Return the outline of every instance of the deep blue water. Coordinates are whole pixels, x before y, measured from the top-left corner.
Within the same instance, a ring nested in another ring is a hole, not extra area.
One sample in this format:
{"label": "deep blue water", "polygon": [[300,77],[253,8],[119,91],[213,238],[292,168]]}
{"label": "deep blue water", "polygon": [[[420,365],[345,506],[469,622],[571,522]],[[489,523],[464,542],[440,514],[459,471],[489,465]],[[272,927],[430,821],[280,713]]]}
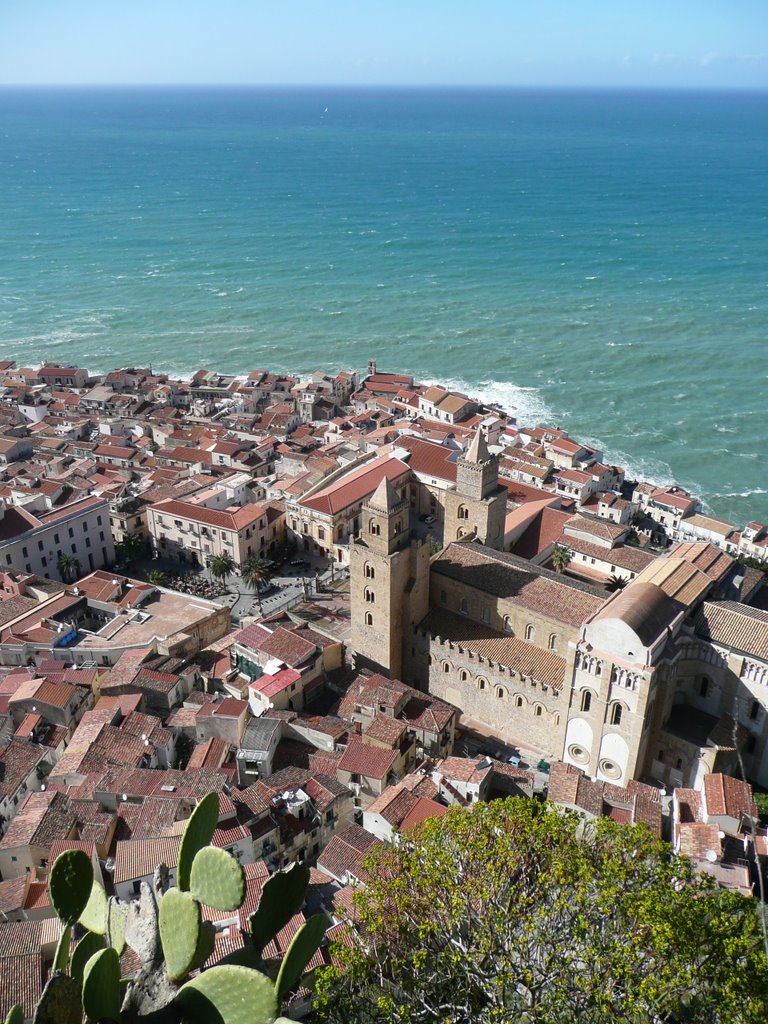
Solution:
{"label": "deep blue water", "polygon": [[742,522],[768,512],[768,93],[194,89],[73,90],[0,89],[0,359],[69,359],[96,371],[134,362],[187,374],[204,365],[238,373],[258,366],[305,371],[362,365],[374,355],[382,368],[411,371],[423,379],[445,378],[518,408],[520,420],[554,420],[580,438],[601,443],[610,459],[660,482],[675,480],[699,493],[713,512]]}

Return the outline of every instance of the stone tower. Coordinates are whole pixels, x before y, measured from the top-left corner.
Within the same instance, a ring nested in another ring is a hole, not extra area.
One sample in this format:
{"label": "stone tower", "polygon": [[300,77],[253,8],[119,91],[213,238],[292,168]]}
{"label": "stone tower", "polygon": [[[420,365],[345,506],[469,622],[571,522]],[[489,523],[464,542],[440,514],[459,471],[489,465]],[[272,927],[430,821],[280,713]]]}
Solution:
{"label": "stone tower", "polygon": [[483,544],[500,551],[503,547],[507,492],[506,488],[498,483],[498,456],[490,454],[482,430],[478,429],[466,454],[457,460],[457,477],[455,489],[447,492],[445,500],[445,525],[444,540],[446,544],[461,537],[474,534]]}
{"label": "stone tower", "polygon": [[351,641],[358,667],[370,667],[392,678],[402,678],[404,644],[411,641],[414,626],[424,618],[428,611],[429,581],[429,550],[427,542],[412,538],[409,526],[409,503],[407,495],[401,498],[389,480],[385,477],[363,507],[362,530],[350,547],[350,588],[352,631]]}

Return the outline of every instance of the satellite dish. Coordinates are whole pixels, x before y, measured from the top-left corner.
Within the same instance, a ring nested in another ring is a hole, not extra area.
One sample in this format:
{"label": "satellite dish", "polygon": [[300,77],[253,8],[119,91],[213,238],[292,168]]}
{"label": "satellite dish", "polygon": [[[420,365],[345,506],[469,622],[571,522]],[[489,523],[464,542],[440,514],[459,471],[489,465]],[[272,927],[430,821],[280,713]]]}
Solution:
{"label": "satellite dish", "polygon": [[712,850],[708,850],[705,855],[706,859],[709,863],[715,863],[718,858],[716,852]]}
{"label": "satellite dish", "polygon": [[665,788],[661,788],[659,792],[660,793],[660,797],[664,798],[667,794],[667,792]]}
{"label": "satellite dish", "polygon": [[726,836],[725,832],[723,831],[719,831],[718,834],[719,839],[723,840]]}

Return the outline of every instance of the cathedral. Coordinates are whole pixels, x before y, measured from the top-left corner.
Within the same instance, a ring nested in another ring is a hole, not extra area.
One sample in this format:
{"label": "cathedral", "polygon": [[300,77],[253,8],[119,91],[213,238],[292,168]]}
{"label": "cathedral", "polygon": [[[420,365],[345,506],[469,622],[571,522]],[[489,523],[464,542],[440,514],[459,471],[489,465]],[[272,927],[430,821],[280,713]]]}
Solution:
{"label": "cathedral", "polygon": [[651,779],[663,785],[699,788],[705,773],[740,774],[740,761],[750,781],[768,787],[768,613],[750,604],[763,579],[745,584],[743,567],[709,544],[686,544],[654,559],[622,589],[613,592],[503,551],[507,490],[499,482],[499,463],[478,431],[466,453],[456,461],[456,482],[444,498],[444,548],[430,557],[428,540],[417,537],[409,518],[421,504],[414,492],[424,485],[415,477],[398,490],[385,478],[363,506],[361,530],[350,548],[352,647],[357,664],[402,680],[451,702],[468,718],[489,727],[510,742],[577,766],[593,777],[623,785],[632,779]]}

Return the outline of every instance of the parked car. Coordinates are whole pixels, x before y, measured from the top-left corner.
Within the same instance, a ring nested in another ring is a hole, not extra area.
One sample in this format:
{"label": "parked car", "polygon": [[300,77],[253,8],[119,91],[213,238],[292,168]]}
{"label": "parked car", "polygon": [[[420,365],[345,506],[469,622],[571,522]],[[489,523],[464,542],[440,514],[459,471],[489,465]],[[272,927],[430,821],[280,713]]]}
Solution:
{"label": "parked car", "polygon": [[424,518],[424,522],[428,525],[433,525],[436,521],[436,517],[433,515],[426,515]]}
{"label": "parked car", "polygon": [[310,564],[306,560],[302,559],[295,559],[290,562],[290,566],[295,567],[306,568]]}

